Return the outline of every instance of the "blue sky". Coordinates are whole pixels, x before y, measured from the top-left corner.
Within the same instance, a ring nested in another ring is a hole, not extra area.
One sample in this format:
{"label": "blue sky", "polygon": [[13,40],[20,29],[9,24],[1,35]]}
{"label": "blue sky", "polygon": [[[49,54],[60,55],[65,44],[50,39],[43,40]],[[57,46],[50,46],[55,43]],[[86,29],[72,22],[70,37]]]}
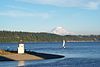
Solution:
{"label": "blue sky", "polygon": [[71,32],[73,32],[77,34],[100,34],[100,29],[99,31],[100,25],[100,0],[0,0],[0,30],[18,31],[36,32],[50,32],[53,28],[58,27],[60,26],[65,28],[67,30]]}

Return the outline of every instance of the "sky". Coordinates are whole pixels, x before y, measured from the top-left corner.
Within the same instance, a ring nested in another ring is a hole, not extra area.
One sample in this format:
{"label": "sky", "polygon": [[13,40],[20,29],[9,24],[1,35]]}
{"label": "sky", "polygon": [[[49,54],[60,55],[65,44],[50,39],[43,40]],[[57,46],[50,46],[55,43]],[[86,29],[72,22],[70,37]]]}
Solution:
{"label": "sky", "polygon": [[99,31],[100,25],[100,0],[0,0],[0,30],[17,31],[34,32],[50,32],[53,28],[58,27],[63,27],[68,31],[73,32],[77,34],[92,34],[99,35],[100,33],[100,29]]}

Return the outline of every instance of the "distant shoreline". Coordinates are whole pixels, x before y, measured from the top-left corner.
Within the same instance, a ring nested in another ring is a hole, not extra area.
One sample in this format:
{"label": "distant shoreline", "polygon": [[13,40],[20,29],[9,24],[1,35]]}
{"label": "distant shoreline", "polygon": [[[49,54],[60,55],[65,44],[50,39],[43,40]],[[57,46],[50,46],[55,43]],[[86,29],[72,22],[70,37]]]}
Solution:
{"label": "distant shoreline", "polygon": [[100,41],[100,35],[59,35],[45,32],[36,33],[32,32],[31,33],[29,32],[18,32],[14,31],[16,32],[10,31],[0,31],[0,42],[20,42],[18,41],[23,40],[25,42],[62,42],[62,40],[66,40],[66,42],[71,41],[80,41],[78,42],[83,41],[94,41],[92,42],[96,41]]}
{"label": "distant shoreline", "polygon": [[[62,43],[60,42],[23,42],[26,43]],[[68,42],[100,42],[100,41],[65,41]],[[19,43],[17,42],[0,42],[1,43]]]}

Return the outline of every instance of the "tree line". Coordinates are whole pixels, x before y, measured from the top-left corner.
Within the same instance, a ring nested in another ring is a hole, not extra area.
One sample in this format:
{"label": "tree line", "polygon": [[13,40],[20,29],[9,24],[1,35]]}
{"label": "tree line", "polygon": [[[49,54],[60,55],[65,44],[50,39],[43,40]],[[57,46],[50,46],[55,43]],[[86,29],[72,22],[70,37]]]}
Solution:
{"label": "tree line", "polygon": [[23,40],[25,42],[61,42],[62,40],[71,41],[100,41],[100,35],[65,35],[63,36],[50,33],[42,32],[38,33],[30,32],[24,32],[10,31],[0,31],[0,42],[20,42],[18,41]]}

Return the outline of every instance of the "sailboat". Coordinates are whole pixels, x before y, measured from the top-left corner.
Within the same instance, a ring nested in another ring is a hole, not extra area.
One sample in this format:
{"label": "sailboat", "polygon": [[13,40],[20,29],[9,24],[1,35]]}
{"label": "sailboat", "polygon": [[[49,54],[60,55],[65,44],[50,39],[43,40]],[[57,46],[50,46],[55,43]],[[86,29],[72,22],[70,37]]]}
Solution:
{"label": "sailboat", "polygon": [[63,40],[63,48],[65,48],[65,40]]}

